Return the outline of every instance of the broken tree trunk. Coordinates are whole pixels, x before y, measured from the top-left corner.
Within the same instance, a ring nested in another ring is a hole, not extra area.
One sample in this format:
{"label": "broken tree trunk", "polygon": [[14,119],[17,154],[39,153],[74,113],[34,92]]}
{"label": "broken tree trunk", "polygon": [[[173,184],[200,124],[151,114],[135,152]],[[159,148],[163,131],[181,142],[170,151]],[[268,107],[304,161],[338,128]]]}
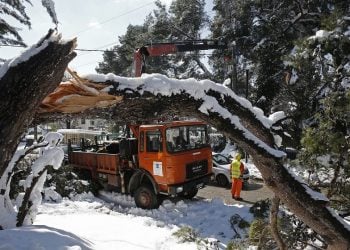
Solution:
{"label": "broken tree trunk", "polygon": [[[145,75],[141,78],[125,78],[116,76],[112,74],[106,75],[87,75],[89,81],[102,84],[104,88],[98,88],[110,95],[119,96],[119,102],[108,108],[100,109],[90,109],[75,115],[89,117],[98,116],[126,123],[156,119],[160,117],[170,117],[174,115],[195,117],[205,121],[216,128],[238,144],[243,149],[252,156],[254,163],[260,171],[266,184],[287,207],[305,223],[323,237],[329,245],[329,249],[347,249],[350,245],[350,229],[328,206],[328,200],[319,193],[314,192],[303,183],[283,166],[283,159],[284,153],[276,149],[273,135],[272,122],[263,115],[262,111],[255,108],[246,100],[235,95],[230,89],[207,80],[203,81],[197,81],[193,79],[183,80],[170,79],[161,75]],[[53,118],[61,118],[67,115],[60,113],[45,113],[45,107],[43,107],[40,115],[37,116],[38,121]],[[64,104],[65,99],[56,100],[60,105]],[[72,105],[71,99],[68,104]]]}
{"label": "broken tree trunk", "polygon": [[[61,81],[65,70],[68,64],[75,56],[74,48],[76,43],[75,39],[70,41],[62,41],[61,36],[51,29],[48,34],[35,45],[20,56],[14,60],[6,62],[0,69],[0,178],[2,177],[14,153],[19,142],[20,138],[32,122],[34,115],[45,96],[54,90]],[[5,193],[4,187],[0,187],[0,193]]]}

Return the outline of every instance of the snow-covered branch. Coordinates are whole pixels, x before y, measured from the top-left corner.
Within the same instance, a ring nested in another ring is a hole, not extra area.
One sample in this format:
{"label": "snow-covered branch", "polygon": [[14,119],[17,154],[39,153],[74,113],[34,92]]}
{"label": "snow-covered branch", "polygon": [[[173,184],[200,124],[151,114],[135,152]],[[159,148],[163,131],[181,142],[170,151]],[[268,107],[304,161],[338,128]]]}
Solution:
{"label": "snow-covered branch", "polygon": [[[33,146],[28,149],[18,150],[14,156],[5,173],[0,179],[0,185],[1,189],[0,198],[0,228],[10,228],[23,225],[23,224],[28,225],[32,224],[37,213],[37,208],[41,201],[41,194],[46,176],[46,170],[48,166],[52,166],[56,169],[60,168],[64,155],[62,148],[57,147],[58,143],[62,140],[63,136],[58,133],[48,133],[45,137],[44,142]],[[31,174],[26,178],[24,187],[26,192],[18,195],[23,198],[18,198],[19,204],[15,207],[11,200],[9,195],[10,191],[10,185],[13,173],[14,166],[26,155],[32,152],[35,148],[40,150],[40,155],[31,167]]]}

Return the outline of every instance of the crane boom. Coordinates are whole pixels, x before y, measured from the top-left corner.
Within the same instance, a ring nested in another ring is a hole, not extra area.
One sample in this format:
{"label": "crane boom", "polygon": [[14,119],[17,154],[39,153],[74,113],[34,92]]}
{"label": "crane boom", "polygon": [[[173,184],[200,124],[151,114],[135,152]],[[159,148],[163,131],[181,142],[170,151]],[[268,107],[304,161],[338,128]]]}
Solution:
{"label": "crane boom", "polygon": [[188,40],[186,41],[175,42],[167,43],[158,43],[146,45],[139,48],[134,52],[134,73],[136,77],[142,76],[140,75],[145,72],[145,68],[146,58],[149,56],[160,56],[170,54],[174,54],[178,52],[197,51],[201,50],[218,49],[226,49],[228,48],[227,44],[220,42],[216,40]]}

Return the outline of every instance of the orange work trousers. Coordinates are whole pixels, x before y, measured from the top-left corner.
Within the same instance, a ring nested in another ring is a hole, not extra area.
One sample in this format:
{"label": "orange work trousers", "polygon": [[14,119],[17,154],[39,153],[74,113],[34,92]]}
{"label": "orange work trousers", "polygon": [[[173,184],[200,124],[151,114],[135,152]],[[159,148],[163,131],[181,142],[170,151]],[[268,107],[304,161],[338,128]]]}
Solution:
{"label": "orange work trousers", "polygon": [[240,198],[240,195],[243,183],[242,179],[238,178],[233,178],[232,180],[232,184],[231,193],[233,198]]}

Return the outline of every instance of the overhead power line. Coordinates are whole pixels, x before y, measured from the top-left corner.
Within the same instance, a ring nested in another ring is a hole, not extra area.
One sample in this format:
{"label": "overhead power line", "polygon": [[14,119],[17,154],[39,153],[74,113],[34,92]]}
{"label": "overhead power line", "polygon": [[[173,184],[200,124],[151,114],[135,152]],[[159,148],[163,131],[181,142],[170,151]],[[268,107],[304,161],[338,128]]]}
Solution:
{"label": "overhead power line", "polygon": [[[149,5],[154,4],[154,2],[149,2],[149,3],[142,5],[136,8],[130,10],[126,12],[121,14],[105,20],[105,21],[100,22],[97,24],[101,25],[116,19],[124,16],[136,11],[145,7]],[[95,27],[89,27],[91,28],[87,28],[79,31],[74,35],[77,36],[79,34],[83,33],[94,28]]]}

